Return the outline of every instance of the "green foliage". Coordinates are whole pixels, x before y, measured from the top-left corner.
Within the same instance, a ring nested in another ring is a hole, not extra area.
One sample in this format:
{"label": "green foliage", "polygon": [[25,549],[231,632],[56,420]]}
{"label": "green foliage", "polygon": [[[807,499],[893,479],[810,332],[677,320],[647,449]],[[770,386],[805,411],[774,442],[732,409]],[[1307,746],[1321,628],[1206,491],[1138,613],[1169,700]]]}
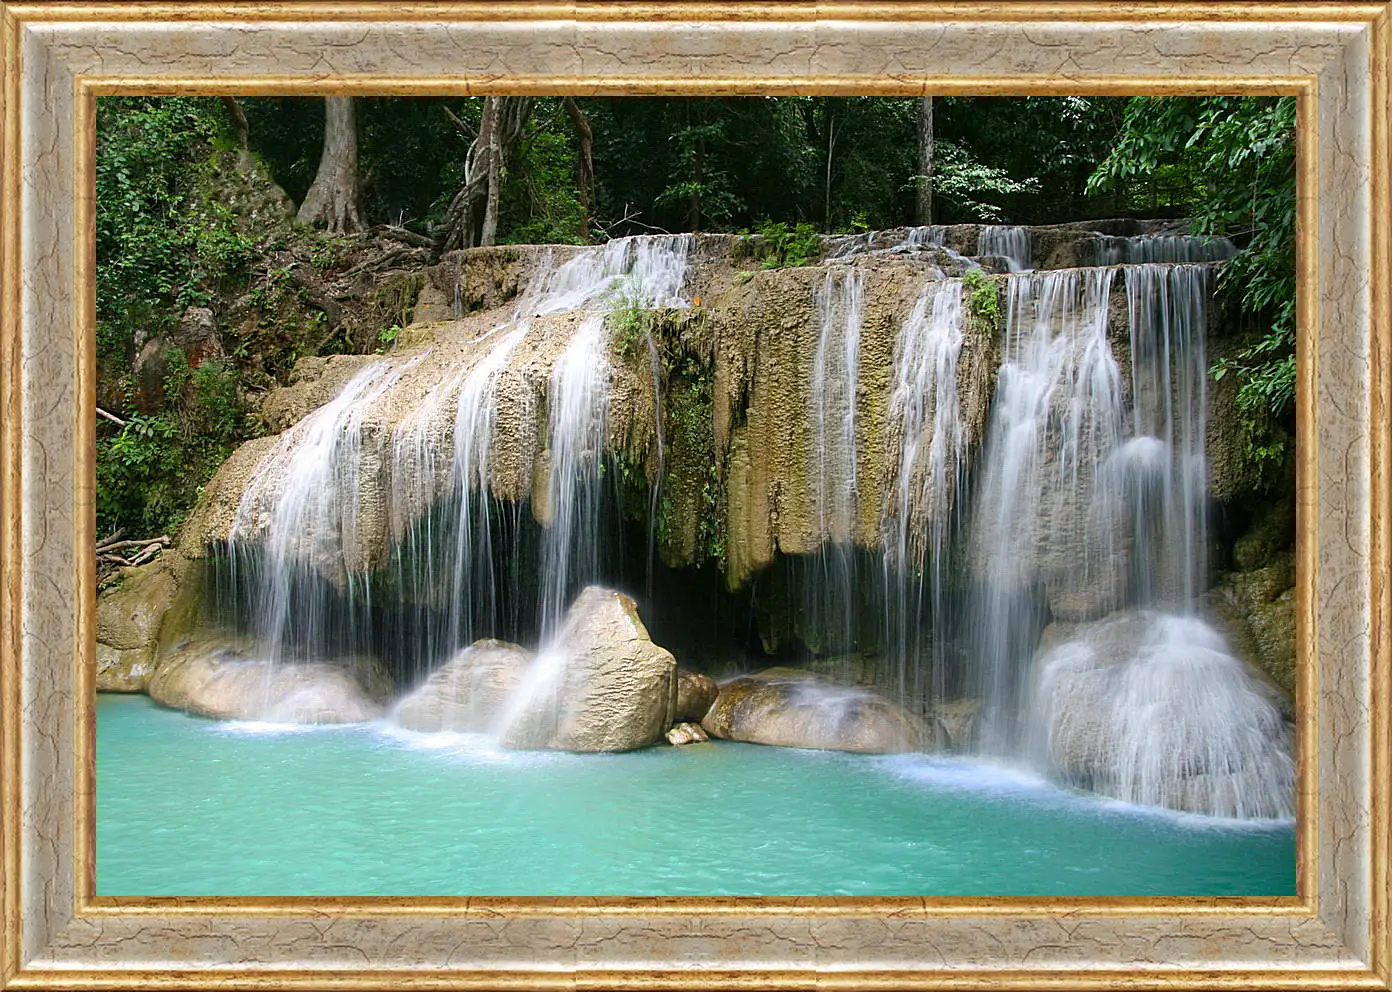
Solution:
{"label": "green foliage", "polygon": [[377,353],[384,353],[391,345],[395,343],[401,332],[401,327],[395,324],[387,328],[382,329],[378,334],[378,344]]}
{"label": "green foliage", "polygon": [[559,110],[560,101],[553,98],[542,103],[533,114],[531,126],[522,138],[514,163],[509,167],[502,199],[501,220],[504,232],[500,240],[510,243],[585,243],[589,232],[583,229],[585,220],[576,183],[578,154]]}
{"label": "green foliage", "polygon": [[611,333],[611,347],[621,361],[629,361],[642,353],[647,337],[651,330],[651,316],[638,299],[621,294],[615,298],[614,307],[605,318]]}
{"label": "green foliage", "polygon": [[771,269],[812,264],[820,258],[822,247],[821,239],[812,224],[800,224],[790,230],[785,223],[765,221],[758,229],[759,241],[747,238],[752,244],[755,257],[761,259],[764,268]]}
{"label": "green foliage", "polygon": [[239,396],[237,372],[224,361],[210,361],[191,369],[182,350],[172,349],[168,354],[168,370],[163,384],[166,408],[157,414],[132,414],[117,434],[100,437],[97,442],[97,523],[100,534],[124,527],[131,533],[152,534],[177,529],[191,509],[202,486],[248,431]]}
{"label": "green foliage", "polygon": [[996,282],[986,275],[983,269],[974,268],[967,271],[963,277],[963,286],[967,293],[966,301],[969,318],[990,333],[998,333],[1002,327],[1003,316],[1000,307]]}
{"label": "green foliage", "polygon": [[[1041,183],[1035,178],[1013,179],[1002,169],[987,166],[975,159],[967,149],[948,142],[938,142],[936,146],[933,181],[935,197],[952,203],[969,219],[995,223],[1002,219],[1001,200],[1007,197],[1038,192]],[[909,189],[921,178],[916,175],[910,177]]]}
{"label": "green foliage", "polygon": [[1237,256],[1224,265],[1219,283],[1220,292],[1237,303],[1248,325],[1258,329],[1251,344],[1231,358],[1218,362],[1211,372],[1216,380],[1232,374],[1239,382],[1237,397],[1250,458],[1265,468],[1277,467],[1286,457],[1295,386],[1295,98],[1209,97],[1197,99],[1135,98],[1129,102],[1120,141],[1089,182],[1092,189],[1117,188],[1133,190],[1163,174],[1186,189],[1185,209],[1193,218],[1193,233],[1227,236],[1244,246]]}
{"label": "green foliage", "polygon": [[239,274],[251,256],[253,241],[235,230],[227,207],[199,200],[200,184],[212,166],[215,139],[226,129],[220,102],[209,98],[102,97],[97,102],[96,197],[96,255],[97,353],[101,362],[119,369],[129,363],[138,331],[144,338],[173,326],[183,308],[207,302],[217,281]]}

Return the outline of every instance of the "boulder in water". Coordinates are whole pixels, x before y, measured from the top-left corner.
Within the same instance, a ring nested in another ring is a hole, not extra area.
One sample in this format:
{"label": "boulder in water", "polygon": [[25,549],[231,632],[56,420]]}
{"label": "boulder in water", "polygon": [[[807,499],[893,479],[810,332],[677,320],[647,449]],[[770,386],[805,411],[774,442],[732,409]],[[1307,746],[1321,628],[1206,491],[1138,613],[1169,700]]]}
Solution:
{"label": "boulder in water", "polygon": [[391,692],[391,678],[376,659],[350,659],[345,662],[275,663],[250,655],[246,646],[198,640],[185,645],[161,661],[148,683],[148,694],[163,705],[206,717],[306,724],[365,722],[379,717]]}
{"label": "boulder in water", "polygon": [[677,670],[674,655],[652,642],[630,596],[595,586],[585,588],[571,606],[558,639],[539,653],[507,707],[502,744],[514,749],[551,749],[582,752],[627,751],[656,743],[672,725],[677,703]]}
{"label": "boulder in water", "polygon": [[707,675],[679,670],[677,674],[677,700],[674,720],[679,723],[699,723],[708,711],[718,695],[718,685]]}
{"label": "boulder in water", "polygon": [[921,722],[899,706],[871,692],[826,681],[807,671],[789,668],[772,668],[751,676],[743,676],[721,684],[718,697],[701,724],[711,736],[737,741],[792,747],[874,753],[891,753],[922,749],[930,736]]}
{"label": "boulder in water", "polygon": [[1036,755],[1075,785],[1131,802],[1217,816],[1248,818],[1283,818],[1293,815],[1294,764],[1276,690],[1253,676],[1214,629],[1195,617],[1123,610],[1099,622],[1077,625],[1064,636],[1045,637],[1046,646],[1036,655],[1031,737]]}
{"label": "boulder in water", "polygon": [[145,691],[150,676],[154,669],[153,656],[153,646],[142,648],[121,650],[99,642],[96,646],[96,687],[99,692],[137,693]]}
{"label": "boulder in water", "polygon": [[143,692],[163,646],[181,637],[186,627],[198,617],[198,569],[173,549],[165,549],[158,558],[147,564],[121,570],[118,583],[103,590],[98,594],[96,610],[96,690],[102,692]]}
{"label": "boulder in water", "polygon": [[687,722],[681,722],[672,727],[665,735],[668,742],[675,746],[707,742],[709,738],[705,730],[698,724]]}
{"label": "boulder in water", "polygon": [[534,657],[533,653],[515,644],[491,638],[477,641],[459,652],[435,672],[418,688],[399,703],[395,712],[396,721],[404,728],[427,732],[442,731],[482,733],[495,729],[509,697],[518,687]]}

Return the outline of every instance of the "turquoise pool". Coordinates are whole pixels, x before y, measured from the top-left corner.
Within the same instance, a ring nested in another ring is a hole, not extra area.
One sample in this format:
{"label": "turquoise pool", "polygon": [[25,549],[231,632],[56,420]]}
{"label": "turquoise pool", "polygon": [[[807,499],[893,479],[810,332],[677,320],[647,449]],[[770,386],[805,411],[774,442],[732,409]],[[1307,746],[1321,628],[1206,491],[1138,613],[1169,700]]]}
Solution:
{"label": "turquoise pool", "polygon": [[1120,896],[1287,895],[1295,893],[1294,824],[1220,821],[1133,807],[1065,792],[1026,774],[982,764],[920,756],[870,756],[720,743],[610,755],[498,752],[463,737],[409,734],[381,725],[297,729],[218,723],[159,708],[144,696],[101,696],[97,704],[97,890],[99,895],[1109,895]]}

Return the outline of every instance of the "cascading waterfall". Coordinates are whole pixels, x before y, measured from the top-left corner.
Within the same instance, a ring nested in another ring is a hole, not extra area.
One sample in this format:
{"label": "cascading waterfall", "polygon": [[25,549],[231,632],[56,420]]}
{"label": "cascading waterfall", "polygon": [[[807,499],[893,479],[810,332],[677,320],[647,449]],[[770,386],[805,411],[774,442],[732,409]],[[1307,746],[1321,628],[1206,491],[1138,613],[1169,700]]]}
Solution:
{"label": "cascading waterfall", "polygon": [[1010,273],[1021,272],[1031,268],[1031,238],[1028,230],[1022,227],[989,225],[980,229],[977,255],[981,256],[990,255],[1006,258]]}
{"label": "cascading waterfall", "polygon": [[1237,248],[1227,238],[1189,235],[1146,235],[1125,237],[1102,235],[1096,235],[1093,240],[1094,265],[1162,263],[1190,263],[1227,260],[1236,254]]}
{"label": "cascading waterfall", "polygon": [[[982,698],[979,750],[1050,770],[1069,782],[1129,801],[1226,816],[1285,817],[1292,811],[1293,770],[1286,727],[1274,700],[1231,653],[1219,634],[1193,614],[1195,596],[1206,588],[1207,542],[1205,494],[1206,266],[1149,264],[1125,268],[1130,360],[1129,405],[1108,324],[1113,268],[1094,268],[1010,277],[1003,350],[979,485],[966,534],[977,578],[964,616],[975,694]],[[1035,649],[1049,613],[1064,629]]]}
{"label": "cascading waterfall", "polygon": [[822,648],[843,651],[855,646],[856,565],[854,544],[859,490],[857,467],[856,414],[861,324],[864,310],[864,278],[855,266],[839,266],[828,270],[816,300],[819,317],[819,337],[812,365],[808,407],[812,453],[809,464],[814,473],[809,490],[822,544],[814,565],[816,571],[808,589],[808,611]]}
{"label": "cascading waterfall", "polygon": [[966,632],[974,654],[973,694],[982,699],[981,736],[986,750],[1010,755],[1016,748],[1016,716],[1023,711],[1024,664],[1037,640],[1044,613],[1036,585],[1068,577],[1088,589],[1116,581],[1110,573],[1117,550],[1110,524],[1117,507],[1095,504],[1090,495],[1093,470],[1121,435],[1124,418],[1120,373],[1107,342],[1107,309],[1114,269],[1070,269],[1010,278],[1002,358],[987,436],[983,476],[973,512],[972,557],[976,577]]}
{"label": "cascading waterfall", "polygon": [[547,526],[543,545],[541,626],[543,641],[556,634],[574,583],[592,581],[598,572],[600,475],[605,437],[608,389],[604,311],[584,315],[569,345],[553,367],[549,397],[549,475],[544,520]]}
{"label": "cascading waterfall", "polygon": [[946,238],[946,227],[939,225],[927,225],[910,228],[906,234],[904,244],[908,246],[942,246]]}
{"label": "cascading waterfall", "polygon": [[1034,760],[1057,768],[1066,779],[1129,801],[1234,817],[1287,817],[1292,814],[1294,769],[1286,726],[1275,703],[1232,654],[1221,636],[1193,614],[1195,597],[1207,587],[1205,414],[1207,269],[1203,266],[1142,264],[1125,268],[1133,392],[1130,436],[1100,463],[1096,489],[1113,503],[1132,506],[1127,536],[1132,546],[1130,598],[1140,609],[1110,617],[1040,654],[1029,715]]}
{"label": "cascading waterfall", "polygon": [[[359,545],[359,500],[340,498],[340,493],[360,493],[365,462],[381,458],[384,444],[380,426],[366,424],[373,402],[389,390],[416,359],[398,368],[385,361],[371,364],[354,375],[336,397],[289,430],[263,461],[239,502],[229,536],[229,557],[234,589],[242,571],[252,586],[250,617],[261,656],[273,663],[313,660],[330,651],[368,640],[368,611],[354,606],[370,606],[370,586],[356,578],[366,571],[352,554]],[[334,609],[338,597],[346,598],[347,609]],[[338,584],[337,596],[328,582]]]}
{"label": "cascading waterfall", "polygon": [[1129,500],[1135,508],[1133,531],[1136,544],[1135,599],[1141,603],[1169,602],[1183,611],[1207,585],[1206,449],[1207,367],[1205,348],[1209,270],[1201,265],[1138,265],[1125,268],[1133,392],[1131,437],[1110,458],[1102,478],[1124,489],[1118,498]]}
{"label": "cascading waterfall", "polygon": [[[498,385],[539,317],[581,311],[569,340],[550,370],[546,454],[548,469],[541,548],[542,590],[538,626],[546,636],[557,630],[569,591],[597,573],[598,519],[608,393],[605,317],[616,305],[687,306],[682,291],[693,237],[683,235],[618,239],[600,247],[580,250],[558,266],[548,256],[519,298],[512,320],[468,343],[452,375],[413,398],[394,398],[424,354],[402,362],[386,358],[362,369],[328,402],[287,432],[260,465],[241,499],[229,538],[233,586],[246,585],[250,599],[246,612],[264,658],[278,664],[343,656],[372,648],[371,577],[384,563],[362,559],[374,536],[359,534],[359,517],[367,488],[378,484],[394,549],[391,576],[399,599],[420,608],[410,650],[432,665],[495,629],[499,621],[493,539],[496,523],[490,486]],[[410,404],[391,428],[382,412],[394,403]]]}
{"label": "cascading waterfall", "polygon": [[885,493],[881,539],[885,577],[889,648],[894,656],[900,701],[921,710],[928,688],[923,683],[925,674],[932,676],[931,699],[945,699],[947,667],[942,636],[922,638],[919,633],[947,615],[945,594],[953,520],[965,488],[967,445],[958,392],[957,366],[965,335],[961,280],[927,282],[901,328],[895,354],[893,385],[889,403],[891,453],[897,456],[897,468]]}
{"label": "cascading waterfall", "polygon": [[[1212,263],[1232,246],[1203,238],[1098,239],[1099,250],[1141,260],[1127,265],[1031,272],[1027,230],[983,226],[978,251],[1008,258],[999,342],[968,315],[963,283],[920,263],[926,282],[897,328],[886,408],[865,418],[861,357],[868,266],[833,262],[815,293],[817,345],[807,360],[806,504],[821,550],[796,564],[806,570],[804,644],[817,656],[866,650],[866,604],[879,595],[884,672],[909,709],[926,713],[951,700],[980,701],[975,749],[1131,801],[1238,816],[1288,816],[1293,768],[1281,713],[1194,609],[1208,585],[1205,338]],[[395,600],[419,611],[406,628],[422,674],[500,627],[513,571],[535,569],[538,658],[496,720],[499,737],[557,693],[566,662],[554,646],[574,591],[601,576],[603,477],[614,383],[605,318],[618,307],[681,307],[693,237],[627,238],[543,260],[507,321],[448,351],[448,373],[427,384],[410,372],[424,357],[371,361],[328,402],[287,432],[258,468],[237,509],[229,557],[250,595],[248,612],[264,658],[278,664],[374,651],[373,583],[390,582]],[[522,402],[538,422],[529,462],[531,505],[495,494],[494,461],[501,411]],[[881,578],[866,584],[863,496],[878,484]],[[527,510],[541,525],[535,559],[500,561]],[[1000,347],[994,390],[964,407],[964,361],[984,383],[983,357]],[[865,478],[858,437],[884,427],[883,475]],[[660,477],[664,460],[660,356],[649,338]],[[361,509],[376,500],[385,505],[382,540],[362,532]],[[902,244],[943,247],[945,228],[915,228]],[[650,492],[649,528],[658,514],[658,490]],[[1119,272],[1124,280],[1125,306],[1112,288]],[[1130,336],[1113,323],[1124,310]],[[389,561],[369,550],[390,544]]]}

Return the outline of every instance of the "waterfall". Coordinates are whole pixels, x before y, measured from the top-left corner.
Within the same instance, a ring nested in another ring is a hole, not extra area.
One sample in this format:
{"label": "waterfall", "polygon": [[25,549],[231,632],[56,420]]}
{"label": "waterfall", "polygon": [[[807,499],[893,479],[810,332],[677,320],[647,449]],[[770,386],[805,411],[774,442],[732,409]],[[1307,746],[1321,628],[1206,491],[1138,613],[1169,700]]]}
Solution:
{"label": "waterfall", "polygon": [[1130,498],[1135,507],[1136,601],[1146,605],[1163,599],[1185,610],[1207,586],[1208,546],[1205,505],[1207,484],[1206,452],[1207,380],[1208,372],[1205,344],[1209,271],[1202,265],[1138,265],[1125,268],[1133,390],[1132,440],[1118,449],[1102,478],[1125,488],[1118,498]]}
{"label": "waterfall", "polygon": [[864,303],[863,273],[853,266],[837,266],[828,270],[816,299],[820,330],[811,370],[808,410],[811,446],[809,496],[821,546],[812,564],[813,572],[807,591],[807,607],[814,650],[843,652],[857,643],[855,604],[857,600],[855,546],[859,498],[856,435],[860,337]]}
{"label": "waterfall", "polygon": [[1031,238],[1028,230],[1022,227],[989,225],[980,228],[977,255],[982,256],[991,255],[1005,258],[1010,272],[1021,272],[1031,269]]}
{"label": "waterfall", "polygon": [[[568,339],[551,365],[547,401],[545,494],[536,514],[542,519],[540,630],[556,630],[571,586],[593,579],[597,570],[599,479],[605,439],[609,373],[604,318],[615,306],[686,307],[683,289],[693,237],[680,235],[621,239],[576,252],[559,265],[550,252],[518,298],[512,318],[462,345],[458,359],[431,383],[413,382],[409,372],[430,354],[372,362],[349,380],[331,400],[289,429],[257,467],[239,503],[229,539],[232,578],[263,657],[275,663],[341,657],[375,650],[370,589],[384,574],[415,619],[394,650],[430,666],[498,627],[500,578],[494,570],[496,511],[490,491],[499,388],[516,356],[530,355],[538,318],[575,313]],[[370,549],[390,540],[394,548],[388,570]],[[372,526],[387,533],[364,532],[362,516],[370,506]]]}
{"label": "waterfall", "polygon": [[1111,236],[1098,234],[1092,240],[1094,264],[1099,265],[1162,263],[1188,263],[1226,260],[1234,256],[1237,250],[1229,239],[1219,237],[1180,235],[1146,235],[1126,237]]}
{"label": "waterfall", "polygon": [[1278,708],[1229,652],[1227,644],[1210,626],[1192,617],[1144,612],[1109,620],[1045,653],[1040,661],[1030,722],[1037,762],[1060,770],[1065,781],[1131,802],[1228,817],[1251,818],[1287,818],[1293,815],[1294,764],[1287,731]]}
{"label": "waterfall", "polygon": [[[1097,251],[1116,265],[1032,272],[1029,232],[1019,227],[981,227],[978,252],[1008,259],[998,328],[958,278],[940,278],[944,248],[946,228],[910,228],[903,243],[936,249],[898,252],[887,271],[924,281],[920,287],[876,283],[871,300],[901,309],[868,311],[866,261],[826,264],[812,292],[816,319],[790,340],[807,397],[789,429],[790,451],[759,451],[756,457],[798,459],[806,474],[781,492],[790,541],[775,546],[801,588],[792,598],[793,627],[812,656],[862,655],[820,670],[876,678],[917,713],[978,704],[974,749],[1125,800],[1233,816],[1286,816],[1292,804],[1289,737],[1277,705],[1198,612],[1210,581],[1206,439],[1208,294],[1227,241],[1180,237],[1096,238]],[[438,340],[427,353],[367,361],[330,401],[286,431],[257,466],[235,512],[229,556],[262,657],[278,664],[382,652],[420,676],[480,638],[523,629],[539,637],[539,656],[497,719],[498,736],[555,711],[567,664],[559,637],[574,590],[605,577],[611,536],[605,530],[607,451],[621,443],[651,373],[659,476],[648,496],[649,580],[665,448],[661,406],[662,356],[650,334],[635,368],[611,366],[608,320],[617,308],[683,307],[693,237],[663,235],[544,253],[507,319]],[[397,613],[373,611],[386,590]]]}
{"label": "waterfall", "polygon": [[[935,627],[946,615],[945,592],[953,511],[959,507],[966,475],[966,435],[959,402],[957,366],[965,335],[961,280],[927,282],[901,327],[894,357],[894,380],[889,402],[890,465],[897,463],[884,497],[881,529],[889,637],[901,702],[919,708],[925,700],[924,671],[932,673],[932,699],[944,699],[946,669],[941,632]],[[919,634],[929,624],[934,624],[934,636],[924,639]],[[925,612],[922,598],[926,581],[928,598]]]}
{"label": "waterfall", "polygon": [[946,236],[946,227],[939,225],[929,225],[910,228],[906,235],[904,244],[908,246],[943,246]]}
{"label": "waterfall", "polygon": [[[368,473],[364,463],[380,458],[383,444],[379,424],[366,429],[371,404],[391,387],[411,363],[399,368],[386,361],[371,363],[352,377],[333,400],[316,410],[284,434],[274,449],[264,458],[239,501],[229,536],[229,551],[234,587],[240,570],[253,585],[249,615],[261,655],[271,662],[308,660],[319,656],[328,645],[356,642],[367,634],[358,627],[368,619],[365,612],[351,608],[370,594],[370,587],[358,579],[354,551],[358,546],[360,500],[340,498],[341,493],[358,493]],[[347,615],[330,619],[336,597],[323,578],[325,574],[338,582],[348,601]],[[251,551],[259,544],[259,556]]]}
{"label": "waterfall", "polygon": [[983,699],[982,733],[991,750],[1013,751],[1016,717],[1023,709],[1022,670],[1043,625],[1038,584],[1065,577],[1086,587],[1116,581],[1111,573],[1117,551],[1110,526],[1114,507],[1094,504],[1091,491],[1093,469],[1119,438],[1124,422],[1120,372],[1107,342],[1107,310],[1114,269],[1074,269],[1010,277],[1002,358],[987,436],[982,480],[973,512],[973,564],[976,576],[967,633],[975,656],[974,694]]}
{"label": "waterfall", "polygon": [[598,573],[600,474],[606,430],[608,371],[605,353],[604,312],[585,314],[572,340],[553,367],[548,405],[549,472],[544,520],[547,528],[543,539],[541,628],[543,641],[558,632],[573,583],[592,581]]}

